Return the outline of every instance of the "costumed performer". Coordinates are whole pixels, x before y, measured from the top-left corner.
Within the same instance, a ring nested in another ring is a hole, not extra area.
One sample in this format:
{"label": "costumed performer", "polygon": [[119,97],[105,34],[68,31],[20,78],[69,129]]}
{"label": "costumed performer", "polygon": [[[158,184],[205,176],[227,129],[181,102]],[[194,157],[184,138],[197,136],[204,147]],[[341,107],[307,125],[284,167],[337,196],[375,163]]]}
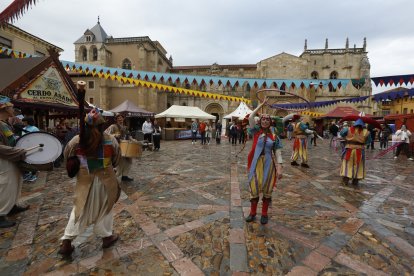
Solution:
{"label": "costumed performer", "polygon": [[347,185],[350,179],[352,179],[352,184],[356,186],[360,180],[365,178],[366,173],[365,164],[365,146],[371,142],[370,132],[365,128],[365,124],[361,118],[360,118],[355,121],[353,126],[349,128],[343,128],[339,135],[345,138],[345,149],[342,154],[342,161],[340,173],[340,176],[342,176],[342,181],[344,185]]}
{"label": "costumed performer", "polygon": [[307,164],[308,160],[307,142],[308,142],[307,136],[312,134],[315,132],[309,129],[308,125],[306,125],[304,117],[294,117],[293,120],[295,120],[293,133],[294,139],[293,144],[293,148],[291,158],[291,165],[296,166],[300,165],[296,162],[300,156],[301,162],[301,166],[309,169],[309,165]]}
{"label": "costumed performer", "polygon": [[28,206],[25,207],[17,205],[18,200],[20,196],[23,181],[21,172],[16,163],[25,159],[26,154],[26,150],[22,149],[14,148],[16,140],[12,128],[7,124],[8,119],[14,116],[13,104],[10,102],[10,98],[0,95],[0,228],[6,228],[14,226],[15,222],[7,220],[6,216],[14,214],[28,209]]}
{"label": "costumed performer", "polygon": [[[114,136],[118,142],[119,144],[120,140],[128,140],[129,137],[127,129],[124,123],[125,118],[122,114],[118,113],[115,117],[116,123],[113,124],[108,127],[105,131],[105,133],[109,134]],[[125,157],[121,157],[121,159],[118,165],[115,169],[117,178],[123,181],[129,181],[127,182],[133,181],[133,178],[129,177],[128,175],[130,171],[132,164],[132,158]]]}
{"label": "costumed performer", "polygon": [[73,156],[77,156],[80,162],[80,167],[77,175],[74,198],[74,206],[71,212],[69,220],[62,238],[62,242],[59,253],[63,255],[70,255],[74,249],[70,242],[85,230],[88,226],[94,224],[94,233],[98,236],[102,238],[102,247],[107,248],[114,244],[118,239],[118,235],[113,234],[113,214],[112,210],[113,206],[118,200],[120,193],[120,188],[113,168],[118,164],[121,156],[118,143],[114,137],[103,132],[103,124],[105,121],[99,110],[96,108],[90,111],[85,117],[85,141],[81,143],[78,135],[71,139],[65,148],[64,153],[65,160]]}
{"label": "costumed performer", "polygon": [[258,126],[255,121],[255,116],[257,112],[267,100],[266,98],[249,116],[249,126],[248,130],[249,134],[253,135],[253,142],[251,150],[248,156],[248,179],[250,190],[250,197],[251,207],[249,216],[246,218],[246,222],[251,222],[255,220],[259,198],[259,194],[262,193],[262,212],[260,220],[261,224],[268,224],[268,208],[271,202],[273,188],[278,178],[280,179],[282,175],[282,164],[283,162],[281,152],[282,145],[275,128],[271,124],[271,117],[267,114],[261,114]]}

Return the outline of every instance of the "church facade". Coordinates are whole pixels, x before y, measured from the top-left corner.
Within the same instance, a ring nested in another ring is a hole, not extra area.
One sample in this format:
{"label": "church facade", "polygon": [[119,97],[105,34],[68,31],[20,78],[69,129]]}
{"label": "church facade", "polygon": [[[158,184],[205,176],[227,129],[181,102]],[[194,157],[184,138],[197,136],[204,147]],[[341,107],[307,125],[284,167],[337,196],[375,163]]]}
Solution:
{"label": "church facade", "polygon": [[[343,49],[332,49],[328,47],[328,40],[325,41],[325,47],[320,49],[308,49],[306,40],[302,54],[297,56],[286,53],[281,53],[260,61],[255,64],[242,64],[222,65],[218,64],[191,66],[173,66],[172,56],[168,58],[166,49],[157,41],[151,40],[148,36],[119,38],[108,36],[98,21],[94,27],[86,30],[84,34],[75,42],[75,62],[110,67],[137,70],[191,75],[218,76],[241,78],[296,79],[355,79],[357,86],[350,83],[345,87],[336,88],[315,86],[311,88],[291,87],[277,87],[280,89],[298,94],[310,101],[322,101],[371,95],[372,91],[370,83],[370,66],[367,53],[365,37],[362,47],[350,47],[347,38]],[[237,108],[238,103],[208,99],[150,89],[98,78],[73,73],[71,77],[75,80],[82,79],[88,82],[86,100],[105,109],[110,109],[129,99],[142,108],[157,113],[161,112],[174,104],[181,105],[196,106],[209,113],[221,118]],[[255,106],[258,87],[252,87],[246,82],[234,87],[205,83],[201,84],[191,83],[165,83],[167,84],[197,90],[252,99]],[[299,102],[298,98],[287,94],[274,96],[273,101],[279,103],[290,103]],[[354,106],[363,111],[370,113],[369,102]],[[286,111],[274,110],[273,114],[284,115]],[[329,108],[314,110],[322,113],[328,111]]]}

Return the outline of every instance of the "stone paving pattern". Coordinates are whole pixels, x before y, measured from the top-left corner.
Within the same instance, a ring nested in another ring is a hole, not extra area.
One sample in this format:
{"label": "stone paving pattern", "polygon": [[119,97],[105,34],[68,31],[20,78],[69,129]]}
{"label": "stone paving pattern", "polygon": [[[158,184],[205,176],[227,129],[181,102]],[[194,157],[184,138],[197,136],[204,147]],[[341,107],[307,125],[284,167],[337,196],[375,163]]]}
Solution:
{"label": "stone paving pattern", "polygon": [[[246,178],[246,157],[250,148],[250,141],[241,153],[240,145],[232,146],[225,140],[219,145],[192,145],[190,141],[162,141],[160,152],[144,151],[143,156],[135,161],[131,175],[135,180],[131,183],[122,183],[123,194],[114,208],[115,217],[114,230],[121,238],[113,247],[102,250],[102,241],[94,235],[91,227],[74,241],[75,250],[71,258],[63,258],[56,253],[72,207],[74,180],[67,177],[63,168],[41,173],[36,183],[24,183],[21,199],[32,208],[13,217],[18,223],[14,228],[0,229],[0,275],[287,275],[414,275],[414,270],[414,163],[401,156],[395,161],[391,153],[380,159],[371,160],[367,166],[367,177],[358,188],[340,185],[338,151],[329,148],[328,141],[319,141],[318,146],[310,149],[310,169],[290,166],[291,141],[284,140],[284,175],[273,194],[269,224],[263,227],[258,221],[248,224],[243,221],[249,210],[249,196]],[[379,152],[367,150],[368,158]]]}

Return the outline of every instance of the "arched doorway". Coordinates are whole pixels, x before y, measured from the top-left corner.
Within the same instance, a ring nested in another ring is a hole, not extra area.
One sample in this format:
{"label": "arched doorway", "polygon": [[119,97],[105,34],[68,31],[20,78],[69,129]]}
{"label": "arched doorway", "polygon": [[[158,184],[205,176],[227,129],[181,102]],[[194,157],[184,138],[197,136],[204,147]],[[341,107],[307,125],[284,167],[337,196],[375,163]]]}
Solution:
{"label": "arched doorway", "polygon": [[223,107],[218,103],[211,103],[206,106],[205,111],[206,112],[215,116],[216,116],[216,118],[215,123],[223,117],[224,111]]}

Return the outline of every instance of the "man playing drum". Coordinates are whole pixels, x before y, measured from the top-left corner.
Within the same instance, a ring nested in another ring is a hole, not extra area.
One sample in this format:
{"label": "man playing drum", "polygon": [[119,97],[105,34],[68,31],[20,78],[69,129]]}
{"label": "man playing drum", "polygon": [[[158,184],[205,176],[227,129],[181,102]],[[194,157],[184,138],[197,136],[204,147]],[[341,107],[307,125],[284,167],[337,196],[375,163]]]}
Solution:
{"label": "man playing drum", "polygon": [[[105,133],[112,135],[116,138],[119,143],[120,141],[130,137],[127,137],[127,129],[125,125],[124,127],[124,117],[122,114],[118,113],[115,117],[116,121],[116,123],[108,127],[105,131]],[[118,180],[120,177],[122,181],[127,181],[129,182],[134,180],[128,176],[132,163],[132,158],[125,157],[121,157],[119,164],[116,168],[116,173]]]}
{"label": "man playing drum", "polygon": [[16,204],[20,196],[23,180],[19,169],[16,164],[19,161],[23,160],[25,157],[26,151],[23,149],[14,148],[15,142],[15,138],[12,129],[6,122],[9,118],[14,116],[14,112],[13,105],[8,97],[0,95],[0,228],[5,228],[14,226],[16,222],[8,221],[5,216],[9,214],[14,214],[28,209],[28,207],[21,207]]}
{"label": "man playing drum", "polygon": [[118,240],[118,236],[112,232],[113,224],[113,215],[112,208],[118,199],[120,194],[120,188],[113,167],[117,165],[121,156],[118,144],[114,137],[103,132],[103,124],[105,121],[98,109],[93,109],[85,116],[85,137],[83,143],[80,143],[79,135],[77,135],[69,142],[65,148],[64,153],[65,160],[73,156],[77,156],[80,162],[75,191],[74,206],[70,215],[69,221],[66,227],[59,252],[61,255],[70,255],[74,249],[70,242],[90,225],[94,224],[94,231],[97,236],[101,237],[103,242],[102,247],[106,248],[111,246]]}

